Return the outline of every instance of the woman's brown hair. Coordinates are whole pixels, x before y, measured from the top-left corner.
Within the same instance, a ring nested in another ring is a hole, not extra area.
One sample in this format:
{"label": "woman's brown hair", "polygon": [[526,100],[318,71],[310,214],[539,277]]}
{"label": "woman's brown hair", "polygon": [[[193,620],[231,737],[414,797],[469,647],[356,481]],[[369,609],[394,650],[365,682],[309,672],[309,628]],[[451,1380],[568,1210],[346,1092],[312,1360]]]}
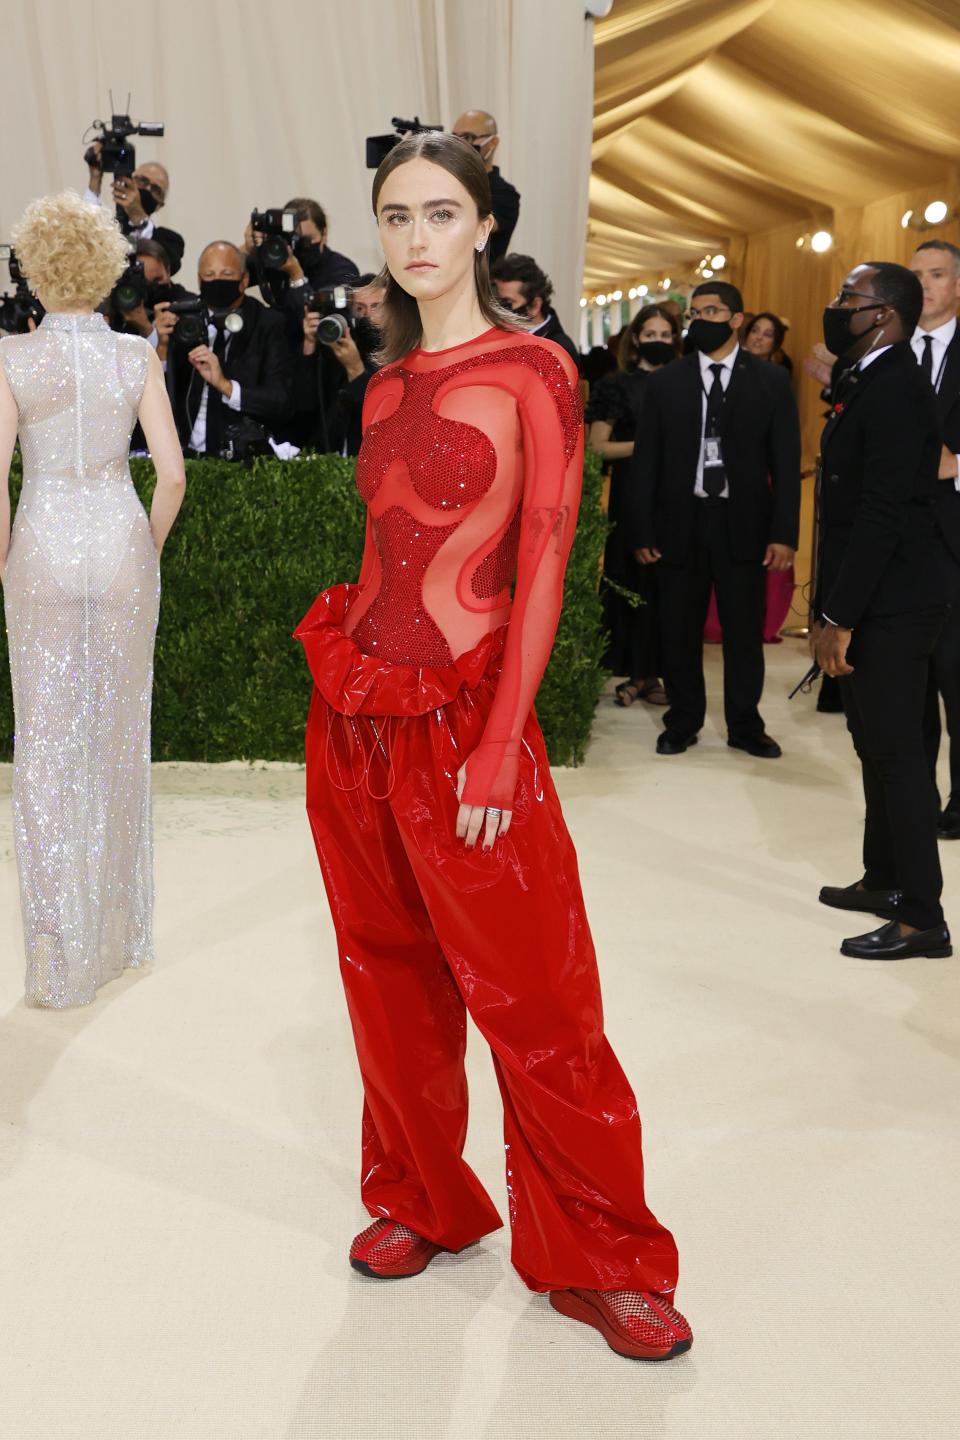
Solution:
{"label": "woman's brown hair", "polygon": [[[462,184],[476,204],[479,218],[486,219],[492,212],[489,180],[482,161],[472,145],[456,136],[442,132],[428,131],[410,135],[396,145],[381,162],[374,177],[372,191],[373,212],[376,217],[380,191],[388,176],[402,165],[416,158],[422,158],[446,170]],[[374,359],[381,365],[397,361],[416,347],[422,340],[422,325],[417,301],[396,281],[385,264],[375,283],[387,290],[378,321],[383,341]],[[488,245],[474,253],[474,277],[479,308],[490,325],[504,330],[528,332],[529,328],[498,302],[490,280]]]}
{"label": "woman's brown hair", "polygon": [[640,310],[623,331],[617,355],[618,365],[621,370],[627,371],[636,369],[639,362],[638,347],[640,334],[648,322],[656,317],[666,320],[671,328],[676,355],[680,355],[682,339],[679,319],[670,308],[661,304],[651,304]]}

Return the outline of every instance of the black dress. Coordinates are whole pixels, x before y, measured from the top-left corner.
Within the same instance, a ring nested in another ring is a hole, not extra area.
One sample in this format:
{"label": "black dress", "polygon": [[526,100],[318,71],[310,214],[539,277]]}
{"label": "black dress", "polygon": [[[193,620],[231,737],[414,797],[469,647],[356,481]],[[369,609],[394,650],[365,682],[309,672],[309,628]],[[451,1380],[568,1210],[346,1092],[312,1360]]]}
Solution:
{"label": "black dress", "polygon": [[[660,674],[656,596],[655,566],[644,566],[636,562],[625,523],[627,490],[631,482],[632,457],[611,461],[609,519],[613,527],[607,539],[604,560],[604,575],[624,588],[640,595],[645,603],[636,608],[609,586],[604,586],[604,625],[610,637],[603,664],[615,675],[642,679]],[[592,387],[586,413],[587,425],[600,421],[611,425],[611,442],[636,442],[641,430],[642,395],[649,372],[639,370],[619,371],[604,377]]]}

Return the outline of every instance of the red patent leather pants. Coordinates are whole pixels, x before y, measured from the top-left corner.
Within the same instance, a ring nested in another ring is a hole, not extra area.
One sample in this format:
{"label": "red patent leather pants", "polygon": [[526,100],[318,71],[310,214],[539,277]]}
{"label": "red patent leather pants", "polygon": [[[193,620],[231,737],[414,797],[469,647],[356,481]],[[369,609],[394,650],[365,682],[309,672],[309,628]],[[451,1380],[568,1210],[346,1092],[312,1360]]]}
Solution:
{"label": "red patent leather pants", "polygon": [[[467,1011],[489,1043],[503,1100],[513,1264],[532,1290],[572,1287],[675,1291],[677,1246],[644,1203],[641,1131],[634,1095],[604,1035],[599,981],[573,846],[566,830],[535,716],[528,720],[512,828],[486,853],[455,838],[457,771],[480,737],[495,690],[499,641],[489,636],[474,661],[430,672],[388,664],[357,651],[335,623],[343,609],[326,594],[299,628],[317,685],[307,729],[307,807],[330,904],[364,1089],[361,1194],[371,1215],[393,1218],[440,1245],[456,1251],[503,1223],[480,1181],[462,1158],[469,1109],[464,1064]],[[445,702],[412,714],[436,683],[452,691]]]}

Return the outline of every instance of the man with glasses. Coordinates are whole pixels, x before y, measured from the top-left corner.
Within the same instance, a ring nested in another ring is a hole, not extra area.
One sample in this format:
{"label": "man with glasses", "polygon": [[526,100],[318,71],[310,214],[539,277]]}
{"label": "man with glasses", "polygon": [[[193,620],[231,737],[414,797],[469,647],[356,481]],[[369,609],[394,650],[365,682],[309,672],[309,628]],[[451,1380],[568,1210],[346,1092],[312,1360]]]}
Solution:
{"label": "man with glasses", "polygon": [[492,115],[481,110],[470,110],[459,116],[453,127],[453,132],[476,149],[488,173],[495,226],[487,244],[491,264],[506,254],[519,217],[520,195],[516,188],[503,178],[493,159],[499,144],[498,126]]}
{"label": "man with glasses", "polygon": [[[135,243],[142,239],[151,239],[162,245],[170,260],[170,271],[173,276],[180,270],[185,247],[184,237],[172,229],[156,224],[152,216],[165,204],[170,182],[166,167],[156,162],[143,162],[131,176],[118,175],[113,178],[112,196],[120,229]],[[83,198],[93,204],[104,204],[101,194],[103,173],[96,161],[88,165],[89,181]],[[101,143],[96,141],[92,148],[99,161]]]}
{"label": "man with glasses", "polygon": [[836,908],[879,916],[887,922],[873,931],[844,940],[840,952],[856,958],[886,960],[953,953],[940,902],[942,880],[937,843],[937,802],[923,743],[923,717],[931,656],[946,614],[949,594],[947,564],[934,510],[943,445],[935,391],[912,353],[910,343],[923,309],[923,287],[915,274],[900,265],[870,261],[853,268],[823,318],[825,345],[838,359],[832,388],[833,410],[822,435],[819,485],[820,549],[811,648],[824,673],[838,677],[848,726],[862,767],[865,808],[862,879],[846,887],[823,887],[820,902]]}
{"label": "man with glasses", "polygon": [[780,757],[780,746],[766,733],[759,709],[764,679],[763,632],[767,570],[786,571],[792,564],[798,537],[800,494],[800,434],[797,407],[787,372],[743,351],[738,343],[744,317],[741,295],[734,285],[714,280],[695,288],[686,317],[692,353],[652,374],[646,385],[642,443],[635,446],[630,528],[638,561],[656,566],[665,684],[669,705],[657,744],[658,755],[679,755],[696,743],[706,712],[702,638],[712,587],[715,592],[723,636],[724,704],[729,746],[765,760]]}

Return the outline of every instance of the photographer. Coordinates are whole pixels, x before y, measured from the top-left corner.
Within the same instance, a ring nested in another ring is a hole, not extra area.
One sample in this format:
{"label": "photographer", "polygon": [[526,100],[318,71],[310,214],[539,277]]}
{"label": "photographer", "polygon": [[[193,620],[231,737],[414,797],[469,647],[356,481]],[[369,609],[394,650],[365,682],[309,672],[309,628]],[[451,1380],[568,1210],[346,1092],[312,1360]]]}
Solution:
{"label": "photographer", "polygon": [[346,313],[341,321],[339,338],[323,341],[321,325],[325,319],[329,330],[331,315],[340,315],[329,300],[331,292],[313,292],[303,315],[301,347],[295,363],[295,416],[292,438],[298,445],[348,455],[360,453],[362,407],[367,385],[376,368],[373,357],[379,342],[377,319],[387,291],[372,273],[360,277],[349,296]]}
{"label": "photographer", "polygon": [[574,342],[564,331],[556,314],[550,307],[553,291],[552,282],[531,257],[511,252],[491,264],[491,277],[496,291],[502,304],[516,315],[532,322],[534,327],[532,333],[560,344],[579,367],[581,357]]}
{"label": "photographer", "polygon": [[491,265],[507,253],[512,235],[518,221],[520,208],[520,193],[501,174],[493,159],[499,144],[498,126],[493,116],[483,110],[470,110],[459,116],[453,127],[453,133],[473,146],[483,162],[488,175],[495,226],[488,243]]}
{"label": "photographer", "polygon": [[[247,433],[272,432],[287,422],[292,411],[293,374],[284,318],[246,294],[248,276],[241,251],[229,241],[214,241],[203,250],[198,267],[200,302],[206,322],[207,342],[190,346],[176,336],[179,321],[195,320],[194,316],[178,316],[166,302],[156,305],[157,352],[166,367],[173,410],[183,447],[189,453],[219,455],[227,448],[228,426],[236,430],[240,421],[248,422],[244,428]],[[260,434],[261,448],[265,448],[265,436]]]}
{"label": "photographer", "polygon": [[[168,255],[171,276],[180,270],[185,247],[184,237],[172,229],[157,225],[152,217],[165,203],[170,184],[169,175],[164,166],[156,162],[146,162],[139,165],[132,175],[115,175],[111,192],[120,229],[135,242],[144,239],[152,239],[163,245]],[[102,195],[103,172],[98,162],[102,151],[102,143],[96,140],[87,152],[94,158],[88,165],[88,186],[83,197],[90,203],[103,205]]]}
{"label": "photographer", "polygon": [[141,292],[138,305],[117,312],[119,307],[112,306],[112,325],[114,329],[143,336],[156,348],[158,344],[158,336],[155,326],[155,310],[158,305],[168,305],[171,301],[194,300],[199,298],[171,278],[170,261],[164,247],[154,240],[138,241],[134,258],[141,268],[142,274]]}

